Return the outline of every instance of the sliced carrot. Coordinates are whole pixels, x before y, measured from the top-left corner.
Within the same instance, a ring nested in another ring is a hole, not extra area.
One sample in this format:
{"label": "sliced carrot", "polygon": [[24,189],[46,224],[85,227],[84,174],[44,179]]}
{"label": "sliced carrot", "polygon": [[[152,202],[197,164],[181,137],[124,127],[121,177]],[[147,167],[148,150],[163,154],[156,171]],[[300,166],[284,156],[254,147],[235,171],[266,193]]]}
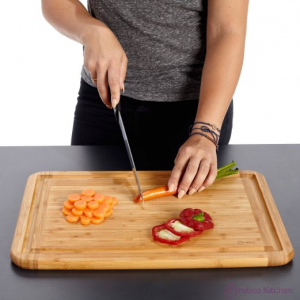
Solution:
{"label": "sliced carrot", "polygon": [[112,204],[113,206],[117,204],[118,202],[118,201],[117,197],[113,197],[115,196],[111,197],[112,199]]}
{"label": "sliced carrot", "polygon": [[104,201],[109,201],[110,202],[112,197],[109,195],[104,195]]}
{"label": "sliced carrot", "polygon": [[66,219],[68,222],[75,223],[79,221],[82,225],[95,224],[99,224],[103,222],[107,217],[111,216],[113,212],[112,207],[118,203],[117,197],[95,193],[95,190],[90,189],[83,190],[81,194],[68,194],[68,200],[64,202],[64,205],[62,211],[63,214],[66,215]]}
{"label": "sliced carrot", "polygon": [[83,190],[81,194],[84,196],[94,196],[95,195],[95,191],[92,189],[85,189],[87,190]]}
{"label": "sliced carrot", "polygon": [[81,216],[80,221],[82,225],[86,225],[90,224],[91,220],[91,219],[85,216]]}
{"label": "sliced carrot", "polygon": [[74,207],[78,210],[83,210],[85,209],[87,205],[86,201],[82,200],[78,200],[80,201],[76,201],[74,204]]}
{"label": "sliced carrot", "polygon": [[93,210],[97,209],[99,207],[99,203],[98,202],[94,200],[95,201],[92,201],[87,204],[88,208],[92,209]]}
{"label": "sliced carrot", "polygon": [[88,202],[93,201],[93,197],[91,196],[81,196],[81,200]]}
{"label": "sliced carrot", "polygon": [[68,222],[75,223],[79,220],[79,217],[77,216],[73,216],[75,215],[71,214],[67,216],[66,215],[66,219]]}
{"label": "sliced carrot", "polygon": [[74,207],[73,203],[72,203],[67,200],[64,202],[64,207],[69,210],[70,210]]}
{"label": "sliced carrot", "polygon": [[103,218],[105,217],[105,213],[109,210],[110,210],[110,204],[106,201],[104,202],[99,204],[99,205],[98,209],[93,211],[93,215],[97,218]]}
{"label": "sliced carrot", "polygon": [[68,197],[69,202],[73,203],[79,200],[80,200],[80,195],[78,194],[69,194]]}
{"label": "sliced carrot", "polygon": [[111,209],[109,210],[105,213],[105,218],[106,218],[112,215],[113,214],[113,210]]}
{"label": "sliced carrot", "polygon": [[95,224],[99,224],[103,222],[104,220],[104,218],[99,218],[93,217],[90,219],[91,223]]}
{"label": "sliced carrot", "polygon": [[71,214],[72,213],[71,210],[69,210],[64,207],[62,210],[62,213],[66,216]]}
{"label": "sliced carrot", "polygon": [[108,195],[104,195],[104,201],[106,201],[110,206],[111,208],[113,206],[113,202],[112,197]]}
{"label": "sliced carrot", "polygon": [[83,215],[83,210],[78,210],[74,207],[72,210],[72,214],[76,216],[80,216]]}
{"label": "sliced carrot", "polygon": [[98,193],[96,194],[95,194],[93,198],[95,198],[93,199],[100,203],[102,203],[104,200],[104,195],[99,193]]}
{"label": "sliced carrot", "polygon": [[83,212],[85,216],[90,218],[93,217],[93,210],[92,210],[88,208],[86,208]]}
{"label": "sliced carrot", "polygon": [[[144,192],[143,191],[143,196],[144,200],[148,200],[156,198],[163,197],[176,194],[179,192],[177,190],[170,192],[167,185],[166,186],[162,186],[157,188],[151,189]],[[134,202],[138,202],[142,201],[140,194],[136,196],[133,199]]]}

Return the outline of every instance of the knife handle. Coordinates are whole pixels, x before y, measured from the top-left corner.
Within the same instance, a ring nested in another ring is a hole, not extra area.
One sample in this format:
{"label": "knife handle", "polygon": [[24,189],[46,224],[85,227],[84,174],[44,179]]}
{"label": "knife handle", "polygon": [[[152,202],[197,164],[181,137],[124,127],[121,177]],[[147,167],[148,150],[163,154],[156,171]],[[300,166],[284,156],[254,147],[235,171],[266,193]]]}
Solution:
{"label": "knife handle", "polygon": [[[121,102],[120,100],[119,103],[115,106],[117,107],[113,108],[114,113],[117,123],[119,123],[119,116],[118,112],[120,111],[121,113]],[[110,89],[108,86],[109,93],[109,97],[111,100],[111,96]],[[122,93],[123,95],[123,90],[120,90]],[[121,96],[120,99],[121,100]]]}

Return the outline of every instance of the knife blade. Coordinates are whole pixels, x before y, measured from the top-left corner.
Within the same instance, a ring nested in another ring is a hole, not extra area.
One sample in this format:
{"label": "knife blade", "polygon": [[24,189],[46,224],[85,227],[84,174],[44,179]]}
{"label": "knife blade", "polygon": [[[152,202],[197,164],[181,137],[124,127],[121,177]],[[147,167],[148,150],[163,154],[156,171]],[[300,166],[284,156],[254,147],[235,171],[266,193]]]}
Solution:
{"label": "knife blade", "polygon": [[134,174],[135,178],[139,191],[142,200],[142,204],[144,208],[144,198],[142,192],[140,183],[136,169],[134,161],[131,150],[129,144],[123,121],[121,115],[121,111],[120,113],[121,108],[120,101],[113,110],[114,110],[115,117],[120,127],[124,141],[126,149],[128,155],[132,170]]}

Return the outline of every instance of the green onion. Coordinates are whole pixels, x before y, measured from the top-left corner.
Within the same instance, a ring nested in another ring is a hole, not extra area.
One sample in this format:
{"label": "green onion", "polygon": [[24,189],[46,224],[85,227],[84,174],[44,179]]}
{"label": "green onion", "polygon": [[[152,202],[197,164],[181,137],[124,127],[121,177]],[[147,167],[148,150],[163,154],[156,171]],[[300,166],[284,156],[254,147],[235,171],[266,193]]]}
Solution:
{"label": "green onion", "polygon": [[233,171],[232,169],[236,164],[236,162],[235,161],[231,161],[233,162],[218,169],[218,171],[217,176],[215,180],[217,180],[221,178],[235,174],[238,174],[239,170],[240,169],[236,168]]}
{"label": "green onion", "polygon": [[233,162],[229,164],[222,167],[218,169],[218,173],[223,172],[229,170],[236,165],[236,162],[235,161],[231,161]]}

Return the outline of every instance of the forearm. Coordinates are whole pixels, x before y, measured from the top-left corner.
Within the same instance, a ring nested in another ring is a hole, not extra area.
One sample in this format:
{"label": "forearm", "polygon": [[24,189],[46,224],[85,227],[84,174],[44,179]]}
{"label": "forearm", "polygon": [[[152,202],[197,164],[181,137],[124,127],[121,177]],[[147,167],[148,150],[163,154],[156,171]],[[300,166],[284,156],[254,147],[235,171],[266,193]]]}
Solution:
{"label": "forearm", "polygon": [[245,43],[245,34],[241,33],[225,33],[207,42],[207,49],[205,61],[202,73],[199,101],[195,122],[199,121],[206,122],[213,124],[220,128],[237,85],[241,71],[243,62]]}
{"label": "forearm", "polygon": [[58,31],[69,38],[82,44],[84,44],[86,38],[90,32],[97,28],[98,29],[107,27],[104,23],[96,19],[91,16],[83,5],[77,0],[42,0],[42,11],[43,15],[48,22]]}

